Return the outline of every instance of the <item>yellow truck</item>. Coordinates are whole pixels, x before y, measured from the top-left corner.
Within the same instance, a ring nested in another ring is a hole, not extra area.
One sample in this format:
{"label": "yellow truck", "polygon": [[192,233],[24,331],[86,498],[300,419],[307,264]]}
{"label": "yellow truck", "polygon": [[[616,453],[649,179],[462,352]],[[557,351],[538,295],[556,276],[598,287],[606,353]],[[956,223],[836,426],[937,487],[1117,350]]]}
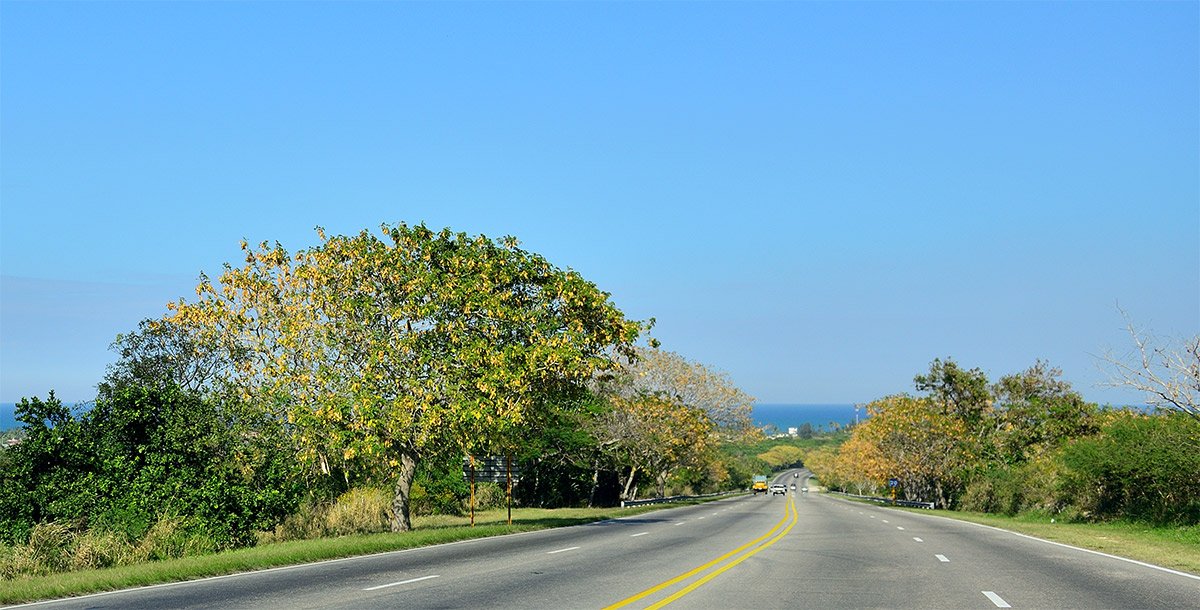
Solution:
{"label": "yellow truck", "polygon": [[765,494],[768,493],[768,488],[767,477],[762,475],[758,475],[753,477],[752,491],[754,495],[761,493]]}

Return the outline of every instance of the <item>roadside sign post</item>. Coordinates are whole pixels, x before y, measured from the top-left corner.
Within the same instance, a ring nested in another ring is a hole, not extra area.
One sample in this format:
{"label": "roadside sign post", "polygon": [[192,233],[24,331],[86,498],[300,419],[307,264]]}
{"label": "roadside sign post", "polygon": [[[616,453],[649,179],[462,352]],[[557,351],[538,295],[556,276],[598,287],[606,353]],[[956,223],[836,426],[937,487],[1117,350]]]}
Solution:
{"label": "roadside sign post", "polygon": [[891,503],[895,506],[896,498],[896,492],[899,485],[899,480],[896,478],[890,478],[888,482],[889,487],[891,492]]}
{"label": "roadside sign post", "polygon": [[501,456],[483,456],[477,460],[473,455],[469,455],[463,459],[463,473],[464,479],[470,482],[471,494],[470,502],[471,510],[471,525],[474,526],[475,486],[477,482],[493,483],[506,486],[506,500],[508,511],[508,524],[512,525],[511,508],[513,483],[519,481],[521,477],[520,465],[514,466],[511,453]]}
{"label": "roadside sign post", "polygon": [[468,456],[470,464],[470,524],[473,528],[475,524],[475,516],[474,512],[475,502],[475,462],[473,456]]}
{"label": "roadside sign post", "polygon": [[506,466],[507,482],[506,499],[508,515],[507,523],[511,526],[512,524],[511,508],[512,492],[512,459],[511,454],[506,456]]}

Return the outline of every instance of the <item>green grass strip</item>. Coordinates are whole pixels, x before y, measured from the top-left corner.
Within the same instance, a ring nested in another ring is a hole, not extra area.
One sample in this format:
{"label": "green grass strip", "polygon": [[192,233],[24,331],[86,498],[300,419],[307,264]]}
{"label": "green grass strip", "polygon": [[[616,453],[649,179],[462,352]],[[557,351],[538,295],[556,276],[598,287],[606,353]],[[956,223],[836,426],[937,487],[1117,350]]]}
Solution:
{"label": "green grass strip", "polygon": [[603,509],[513,509],[513,525],[507,525],[507,513],[503,509],[476,513],[475,527],[470,527],[468,517],[437,516],[414,519],[414,531],[400,533],[384,533],[284,542],[202,556],[195,556],[142,564],[21,578],[0,582],[0,603],[8,604],[67,597],[128,588],[181,581],[356,556],[367,555],[500,535],[576,525],[639,514],[695,502],[675,504]]}
{"label": "green grass strip", "polygon": [[[1098,551],[1193,574],[1200,575],[1200,526],[1158,527],[1142,523],[1122,521],[1094,523],[1051,521],[1051,516],[1040,514],[1025,514],[1012,517],[1000,515],[959,511],[935,511],[936,515],[995,527],[1077,547]],[[902,509],[927,514],[931,512],[918,509]]]}

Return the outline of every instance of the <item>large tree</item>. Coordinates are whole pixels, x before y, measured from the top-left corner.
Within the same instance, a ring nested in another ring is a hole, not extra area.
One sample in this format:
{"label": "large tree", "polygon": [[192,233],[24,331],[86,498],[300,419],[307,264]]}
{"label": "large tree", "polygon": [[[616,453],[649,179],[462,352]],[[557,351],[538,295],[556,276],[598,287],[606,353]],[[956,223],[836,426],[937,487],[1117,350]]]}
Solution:
{"label": "large tree", "polygon": [[935,359],[931,364],[928,375],[918,375],[913,378],[916,390],[928,392],[933,404],[945,414],[963,421],[977,437],[982,437],[987,431],[986,419],[990,414],[992,407],[992,398],[987,377],[982,370],[975,368],[969,370],[961,368],[953,359]]}
{"label": "large tree", "polygon": [[930,399],[899,395],[874,401],[867,406],[871,417],[854,429],[851,441],[860,440],[870,446],[870,468],[864,466],[863,476],[868,479],[897,478],[907,499],[934,500],[939,506],[948,507],[962,481],[963,470],[978,454],[978,443],[971,439],[964,421],[944,411],[942,406]]}
{"label": "large tree", "polygon": [[557,268],[538,255],[522,250],[513,238],[499,240],[402,224],[382,227],[382,235],[328,236],[319,228],[320,245],[290,254],[279,244],[243,245],[245,265],[227,266],[216,284],[203,277],[197,289],[198,301],[173,303],[170,321],[197,333],[198,341],[222,346],[236,365],[225,370],[227,383],[245,399],[272,411],[292,426],[303,457],[323,470],[369,470],[394,482],[392,530],[410,530],[409,493],[417,462],[440,453],[461,455],[501,439],[520,437],[519,429],[536,423],[555,400],[574,393],[595,371],[610,367],[618,356],[628,356],[642,326],[625,318],[602,291],[575,272]]}
{"label": "large tree", "polygon": [[998,459],[1010,464],[1036,458],[1041,454],[1057,448],[1069,439],[1090,435],[1097,431],[1096,406],[1085,401],[1062,377],[1062,371],[1039,359],[1032,367],[1018,374],[1004,376],[993,388],[995,399],[995,410],[992,417],[995,428],[992,439]]}

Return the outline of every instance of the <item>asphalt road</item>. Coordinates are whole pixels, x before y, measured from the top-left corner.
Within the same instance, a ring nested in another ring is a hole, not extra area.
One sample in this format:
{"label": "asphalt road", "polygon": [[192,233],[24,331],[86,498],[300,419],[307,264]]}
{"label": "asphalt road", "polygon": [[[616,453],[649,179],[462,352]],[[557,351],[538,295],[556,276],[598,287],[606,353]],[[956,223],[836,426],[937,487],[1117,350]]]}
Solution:
{"label": "asphalt road", "polygon": [[[487,539],[36,604],[48,608],[282,608],[648,608],[668,604],[674,608],[1200,608],[1200,578],[952,520],[870,506],[812,494],[798,493],[785,496],[746,496],[596,524]],[[787,474],[776,479],[803,487],[804,481]]]}

